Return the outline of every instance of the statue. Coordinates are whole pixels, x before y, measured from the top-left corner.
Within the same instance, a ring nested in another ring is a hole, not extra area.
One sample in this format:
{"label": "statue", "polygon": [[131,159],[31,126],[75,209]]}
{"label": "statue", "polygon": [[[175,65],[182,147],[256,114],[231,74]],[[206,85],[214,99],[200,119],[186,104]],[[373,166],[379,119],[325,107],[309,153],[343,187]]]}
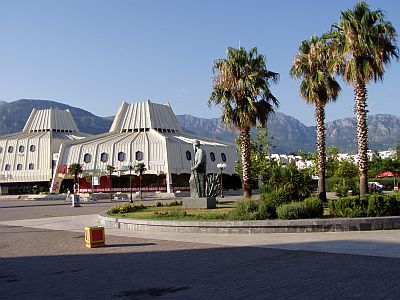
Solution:
{"label": "statue", "polygon": [[195,140],[193,145],[194,149],[194,162],[191,168],[191,176],[189,181],[190,185],[190,194],[192,198],[206,197],[206,159],[206,155],[204,150],[200,146],[200,140]]}

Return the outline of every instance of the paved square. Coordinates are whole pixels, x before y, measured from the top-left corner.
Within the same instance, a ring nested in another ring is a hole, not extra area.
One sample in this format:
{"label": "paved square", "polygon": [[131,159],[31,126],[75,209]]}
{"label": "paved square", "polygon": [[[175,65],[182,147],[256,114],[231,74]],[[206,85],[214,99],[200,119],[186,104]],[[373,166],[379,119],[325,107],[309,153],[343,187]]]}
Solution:
{"label": "paved square", "polygon": [[268,235],[216,235],[200,234],[196,235],[137,233],[105,230],[107,247],[89,249],[84,246],[83,229],[84,222],[90,225],[97,222],[95,213],[105,210],[114,203],[83,204],[82,208],[72,208],[59,202],[29,201],[13,201],[0,200],[0,283],[1,299],[228,299],[399,299],[400,293],[399,231],[344,234],[330,233],[326,234]]}

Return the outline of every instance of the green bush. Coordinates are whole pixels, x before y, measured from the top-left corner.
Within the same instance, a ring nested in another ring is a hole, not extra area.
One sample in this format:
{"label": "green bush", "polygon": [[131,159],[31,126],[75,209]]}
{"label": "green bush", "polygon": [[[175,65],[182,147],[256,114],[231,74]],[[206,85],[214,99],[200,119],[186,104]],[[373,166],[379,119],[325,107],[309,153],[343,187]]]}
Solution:
{"label": "green bush", "polygon": [[340,179],[339,178],[331,177],[330,178],[326,178],[325,183],[325,187],[327,192],[335,192],[335,189]]}
{"label": "green bush", "polygon": [[253,200],[249,199],[246,199],[235,203],[235,208],[231,214],[231,219],[236,220],[254,220],[258,219],[259,214],[258,211],[259,207],[259,203]]}
{"label": "green bush", "polygon": [[120,214],[133,212],[138,210],[141,209],[145,208],[145,206],[141,204],[125,204],[123,205],[119,205],[114,207],[107,211],[107,213],[112,214]]}
{"label": "green bush", "polygon": [[346,197],[351,195],[355,195],[359,194],[359,189],[356,180],[352,179],[350,179],[340,178],[336,184],[334,190],[336,192],[336,196],[341,197]]}
{"label": "green bush", "polygon": [[180,218],[185,217],[189,214],[186,211],[181,208],[174,208],[173,210],[169,211],[155,211],[154,214],[159,216],[173,218]]}
{"label": "green bush", "polygon": [[331,215],[335,217],[346,217],[350,218],[359,217],[363,217],[367,216],[367,212],[368,202],[367,198],[363,197],[361,198],[358,196],[349,196],[329,201],[329,207]]}
{"label": "green bush", "polygon": [[301,202],[292,202],[294,203],[284,204],[276,208],[277,215],[279,219],[289,220],[294,219],[300,219],[307,218],[307,211],[304,204]]}
{"label": "green bush", "polygon": [[318,198],[314,197],[312,198],[308,198],[306,199],[302,202],[305,207],[307,213],[307,217],[310,218],[321,218],[323,215],[324,210],[323,205],[323,201]]}
{"label": "green bush", "polygon": [[274,204],[270,202],[262,200],[260,200],[260,201],[258,204],[258,214],[257,219],[265,220],[268,219],[275,219],[277,216],[276,212],[276,208]]}
{"label": "green bush", "polygon": [[395,195],[372,194],[367,196],[368,204],[367,215],[371,217],[380,216],[396,216],[400,214],[400,202]]}
{"label": "green bush", "polygon": [[278,190],[268,193],[262,193],[261,196],[261,200],[267,202],[271,205],[275,206],[275,207],[279,206],[283,204],[289,203],[293,200],[290,193],[287,191],[283,189],[278,189]]}
{"label": "green bush", "polygon": [[180,206],[182,205],[182,201],[179,201],[175,200],[166,204],[165,205],[165,206],[170,207],[176,206]]}

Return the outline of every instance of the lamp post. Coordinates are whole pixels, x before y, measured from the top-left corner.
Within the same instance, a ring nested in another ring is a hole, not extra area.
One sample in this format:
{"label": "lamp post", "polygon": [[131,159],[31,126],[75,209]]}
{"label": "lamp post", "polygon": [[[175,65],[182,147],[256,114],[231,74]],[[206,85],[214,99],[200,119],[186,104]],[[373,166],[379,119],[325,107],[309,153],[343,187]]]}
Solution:
{"label": "lamp post", "polygon": [[130,188],[130,203],[133,203],[132,194],[132,169],[135,167],[131,164],[133,163],[131,161],[128,166],[129,170],[129,174]]}
{"label": "lamp post", "polygon": [[223,189],[223,170],[226,168],[226,164],[224,163],[219,163],[221,164],[217,164],[217,168],[220,169],[220,176],[221,192],[221,198],[224,198]]}

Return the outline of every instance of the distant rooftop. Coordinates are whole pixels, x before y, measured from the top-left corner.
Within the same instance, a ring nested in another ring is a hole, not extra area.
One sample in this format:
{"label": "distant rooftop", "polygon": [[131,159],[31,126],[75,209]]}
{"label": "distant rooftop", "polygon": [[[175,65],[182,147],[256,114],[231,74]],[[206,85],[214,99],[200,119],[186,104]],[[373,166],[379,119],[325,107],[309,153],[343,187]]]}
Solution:
{"label": "distant rooftop", "polygon": [[60,110],[51,108],[42,110],[33,109],[24,127],[23,132],[49,132],[47,131],[56,132],[61,132],[78,133],[79,130],[69,110]]}
{"label": "distant rooftop", "polygon": [[113,122],[110,132],[140,132],[147,131],[151,128],[160,132],[172,132],[174,133],[182,131],[177,119],[169,104],[159,104],[153,103],[149,101],[138,103],[134,103],[130,104],[123,102]]}

